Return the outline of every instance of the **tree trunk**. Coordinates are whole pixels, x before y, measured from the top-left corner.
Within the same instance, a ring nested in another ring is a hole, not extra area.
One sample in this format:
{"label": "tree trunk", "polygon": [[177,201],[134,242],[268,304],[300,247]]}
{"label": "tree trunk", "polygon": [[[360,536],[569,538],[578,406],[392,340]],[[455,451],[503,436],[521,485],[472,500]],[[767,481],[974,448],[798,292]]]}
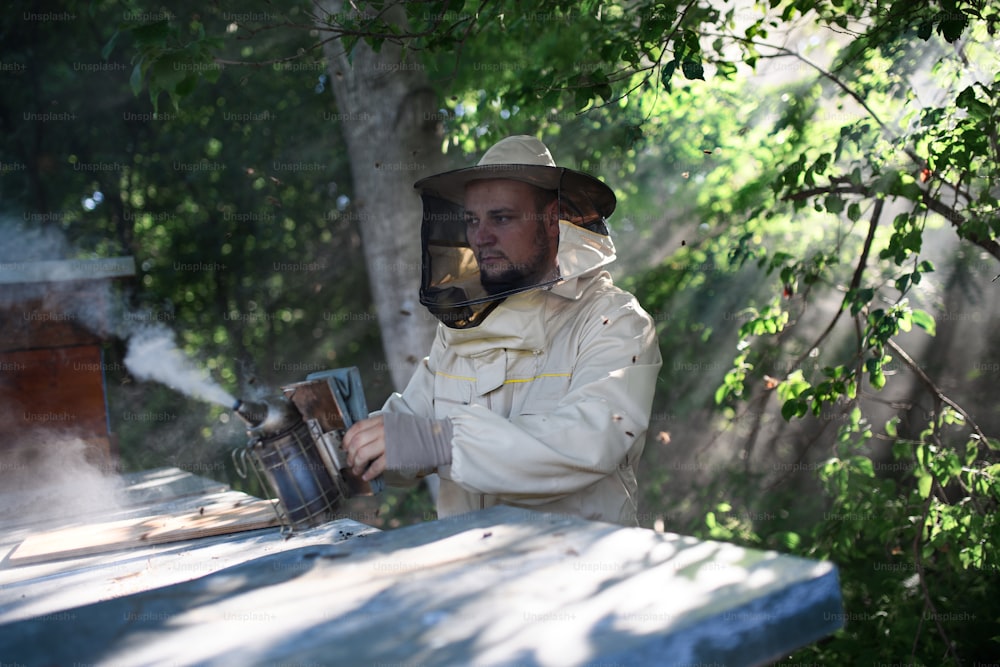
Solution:
{"label": "tree trunk", "polygon": [[[331,84],[338,108],[340,124],[348,149],[354,184],[354,206],[357,211],[364,255],[388,366],[395,389],[402,390],[420,359],[428,353],[437,321],[419,304],[421,204],[412,184],[421,177],[444,170],[445,160],[440,150],[442,139],[435,95],[418,60],[403,61],[400,47],[386,43],[377,54],[364,42],[357,43],[349,57],[339,39],[325,45]],[[328,0],[321,5],[326,12],[339,13],[343,2]],[[403,22],[401,8],[396,6],[388,15]]]}

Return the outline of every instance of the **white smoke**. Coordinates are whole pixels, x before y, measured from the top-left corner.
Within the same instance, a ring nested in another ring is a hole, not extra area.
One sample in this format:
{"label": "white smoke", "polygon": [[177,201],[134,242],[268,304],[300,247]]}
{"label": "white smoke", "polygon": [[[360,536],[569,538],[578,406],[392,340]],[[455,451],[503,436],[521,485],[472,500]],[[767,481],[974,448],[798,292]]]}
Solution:
{"label": "white smoke", "polygon": [[129,338],[127,351],[124,362],[130,373],[140,380],[151,380],[159,382],[185,395],[232,408],[237,400],[216,383],[206,372],[194,366],[190,359],[181,352],[176,343],[174,333],[163,325],[150,325],[133,332]]}
{"label": "white smoke", "polygon": [[38,431],[16,442],[4,452],[0,466],[0,487],[3,491],[4,502],[0,505],[0,520],[6,525],[32,526],[44,523],[48,526],[54,520],[92,513],[109,517],[125,505],[124,484],[111,463],[88,456],[96,453],[80,438],[58,431]]}

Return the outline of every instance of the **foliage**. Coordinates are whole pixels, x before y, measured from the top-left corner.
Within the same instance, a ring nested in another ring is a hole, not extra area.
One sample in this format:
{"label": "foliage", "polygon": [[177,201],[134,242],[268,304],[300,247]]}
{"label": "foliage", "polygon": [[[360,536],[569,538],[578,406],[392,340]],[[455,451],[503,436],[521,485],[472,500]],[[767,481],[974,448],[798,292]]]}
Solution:
{"label": "foliage", "polygon": [[[226,158],[250,160],[266,137],[218,124],[220,85],[235,97],[229,67],[310,62],[317,42],[330,39],[405,46],[405,62],[426,68],[437,89],[447,150],[469,154],[508,133],[526,132],[557,140],[567,162],[604,175],[624,194],[614,224],[641,237],[654,268],[627,281],[658,322],[666,364],[653,426],[679,431],[681,415],[704,417],[717,431],[703,449],[728,439],[736,443],[734,460],[694,464],[707,480],[683,513],[664,506],[679,477],[662,463],[677,452],[649,447],[648,516],[700,535],[836,561],[840,569],[848,624],[831,640],[804,649],[792,659],[826,664],[967,662],[996,655],[998,487],[997,413],[971,414],[935,378],[947,361],[915,359],[907,350],[931,336],[958,335],[955,322],[934,317],[946,300],[983,288],[983,274],[956,265],[947,279],[935,244],[945,238],[991,262],[1000,259],[997,31],[1000,9],[977,1],[776,0],[745,5],[686,2],[551,2],[542,11],[508,0],[477,3],[437,1],[403,3],[407,27],[387,18],[394,3],[354,3],[332,16],[304,4],[237,17],[215,7],[145,23],[120,25],[105,41],[105,56],[128,52],[133,92],[145,85],[155,110],[165,92],[177,117],[156,138],[196,127],[205,139],[194,163],[236,143],[248,150]],[[317,322],[282,301],[288,286],[254,272],[264,257],[302,249],[293,230],[320,239],[326,230],[309,226],[307,210],[322,204],[321,183],[307,178],[295,188],[261,174],[184,179],[187,193],[172,179],[132,159],[118,199],[143,212],[167,192],[163,206],[192,215],[190,228],[180,219],[167,235],[152,221],[111,235],[150,257],[193,258],[200,246],[226,247],[245,263],[197,288],[170,283],[179,277],[153,276],[148,286],[192,305],[183,323],[204,326],[195,306],[217,299],[229,310],[249,291],[290,318],[254,328],[243,352]],[[269,194],[302,211],[260,243],[233,244],[201,201],[219,202],[225,212],[229,193],[240,193],[233,210],[260,210]],[[270,77],[253,78],[261,93],[281,100],[288,87]],[[225,326],[220,334],[197,342],[221,353],[238,338]],[[965,375],[972,387],[996,391],[994,375]],[[423,498],[392,500],[384,510],[410,505],[425,509]],[[312,77],[288,108],[307,107]],[[696,355],[707,350],[729,356],[726,364]],[[308,152],[314,131],[293,149]],[[136,153],[168,152],[169,142]],[[235,275],[257,277],[232,284]]]}
{"label": "foliage", "polygon": [[[4,16],[4,63],[23,64],[23,71],[6,74],[10,84],[0,104],[3,164],[24,165],[3,174],[4,212],[22,228],[40,227],[66,238],[80,256],[134,256],[138,273],[126,294],[120,324],[123,337],[148,326],[176,331],[179,345],[231,393],[258,395],[322,369],[356,364],[364,368],[373,404],[383,399],[390,382],[377,362],[378,332],[369,307],[365,269],[355,263],[359,220],[352,207],[348,163],[335,128],[336,106],[322,86],[323,65],[315,62],[280,63],[248,70],[214,66],[214,84],[188,89],[183,105],[152,107],[147,96],[136,98],[130,90],[130,55],[137,42],[160,39],[145,27],[166,12],[109,2],[67,4],[77,20],[29,22],[30,2]],[[131,469],[171,464],[224,478],[231,469],[228,450],[246,438],[226,412],[191,401],[153,385],[136,383],[121,366],[124,342],[116,342],[108,359],[111,429],[121,437],[123,462]],[[178,32],[225,32],[224,10],[191,3],[186,7],[174,3],[170,16],[201,14]],[[301,43],[284,38],[234,47],[245,56],[298,48]],[[192,62],[174,61],[170,68],[188,72]],[[130,419],[129,415],[159,415],[158,421]],[[16,230],[7,230],[7,242],[16,242]]]}
{"label": "foliage", "polygon": [[[922,92],[904,86],[911,71],[923,71],[914,42],[927,32],[918,15],[907,29],[875,20],[835,57],[829,70],[816,67],[816,80],[788,99],[792,107],[773,128],[791,149],[775,163],[781,170],[747,182],[756,205],[747,224],[732,226],[698,248],[709,257],[720,257],[728,246],[730,259],[742,270],[751,267],[774,280],[777,293],[743,309],[733,365],[724,375],[713,400],[736,416],[741,408],[751,413],[738,476],[725,475],[705,497],[707,535],[835,560],[843,573],[847,626],[834,641],[806,649],[792,659],[843,664],[910,657],[926,664],[984,659],[995,653],[997,563],[993,560],[1000,534],[994,518],[1000,493],[996,477],[999,444],[910,357],[898,340],[915,326],[933,337],[938,327],[932,314],[914,304],[927,298],[919,285],[935,268],[923,246],[934,224],[943,218],[957,236],[997,258],[996,110],[998,101],[996,67],[983,66],[987,78],[971,83],[941,56],[933,69],[934,82],[951,95],[936,106],[918,106]],[[801,501],[801,483],[772,482],[747,462],[766,425],[766,404],[776,398],[783,420],[812,419],[800,431],[815,432],[783,467],[819,482],[819,503]],[[875,396],[901,368],[911,371],[931,401],[930,407],[903,407],[879,422]],[[782,242],[778,220],[798,220],[799,226],[816,217],[831,216],[837,229],[818,245]],[[660,269],[636,285],[655,309],[668,310],[676,292],[661,287],[676,274]],[[861,109],[849,122],[826,123],[831,94],[822,90],[826,79]],[[838,291],[840,304],[825,325],[815,323],[829,291]],[[981,40],[991,33],[995,19],[976,24],[971,12],[963,25]],[[953,43],[962,31],[938,17],[933,29]],[[973,39],[958,46],[977,62],[990,62]],[[846,346],[837,326],[841,318],[851,320],[855,344]],[[730,209],[707,201],[702,220]],[[830,423],[840,423],[835,439],[823,435]],[[867,75],[881,58],[884,77]],[[842,261],[853,258],[854,268],[845,276]],[[761,487],[784,491],[762,498]],[[813,526],[808,519],[822,512],[823,520]],[[897,125],[884,122],[880,116],[902,119]],[[773,200],[759,189],[769,183]],[[889,226],[882,216],[893,210]]]}

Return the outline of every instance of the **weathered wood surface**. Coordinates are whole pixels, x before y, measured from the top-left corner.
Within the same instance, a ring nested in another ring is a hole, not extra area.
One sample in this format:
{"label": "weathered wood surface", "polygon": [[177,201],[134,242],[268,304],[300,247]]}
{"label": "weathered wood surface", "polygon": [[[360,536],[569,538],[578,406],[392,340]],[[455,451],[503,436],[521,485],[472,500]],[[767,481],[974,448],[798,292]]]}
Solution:
{"label": "weathered wood surface", "polygon": [[[18,434],[21,438],[28,431],[44,431],[56,447],[60,438],[106,436],[108,432],[104,383],[102,349],[97,345],[76,345],[64,347],[0,352],[0,367],[5,369],[0,387],[0,406],[3,406],[6,438],[0,444],[0,449],[6,449],[10,446],[11,434]],[[102,452],[109,457],[111,452]]]}
{"label": "weathered wood surface", "polygon": [[[343,519],[287,538],[276,527],[161,544],[144,544],[136,548],[69,557],[27,565],[14,566],[8,556],[41,528],[26,522],[0,522],[0,638],[5,632],[3,624],[35,617],[68,619],[66,611],[84,605],[190,580],[254,558],[316,543],[328,544],[378,530],[348,519]],[[85,516],[75,512],[59,521],[46,521],[43,525],[88,526],[113,520],[136,519],[157,515],[193,513],[210,498],[228,490],[228,485],[174,467],[125,474],[117,485],[113,504],[118,508],[114,513]],[[0,503],[6,497],[0,489]]]}
{"label": "weathered wood surface", "polygon": [[830,564],[678,536],[496,506],[470,515],[267,555],[190,581],[0,627],[0,657],[20,664],[211,665],[533,665],[764,664],[836,630],[843,621],[836,568]]}
{"label": "weathered wood surface", "polygon": [[160,512],[146,516],[74,526],[30,535],[9,553],[7,560],[9,564],[15,566],[94,554],[155,544],[162,544],[270,527],[277,527],[280,523],[272,501],[258,499],[241,492],[228,491],[194,498],[183,511]]}
{"label": "weathered wood surface", "polygon": [[[272,528],[140,548],[79,558],[11,568],[0,567],[0,639],[8,632],[7,624],[32,618],[73,621],[79,618],[77,607],[192,580],[249,560],[314,544],[330,544],[346,540],[356,535],[379,532],[375,529],[346,518],[288,537]],[[64,627],[73,633],[72,623]]]}
{"label": "weathered wood surface", "polygon": [[[230,491],[229,485],[173,467],[166,467],[137,473],[98,476],[89,470],[86,481],[68,471],[64,477],[38,478],[58,487],[38,486],[12,493],[0,488],[0,564],[35,562],[48,559],[43,552],[51,550],[51,558],[71,557],[132,546],[143,546],[142,535],[152,531],[153,543],[191,539],[201,535],[184,533],[196,528],[197,524],[178,522],[176,518],[197,513],[203,520],[202,508],[211,503],[256,503],[254,510],[260,510],[264,501],[242,493]],[[269,516],[260,511],[258,518],[268,520],[257,526],[234,526],[226,532],[276,525],[274,512],[268,504]],[[62,487],[63,482],[74,492],[87,495],[82,498],[72,498]],[[127,526],[139,526],[146,521],[148,530],[126,531]],[[136,540],[130,544],[116,544],[130,536]],[[253,516],[244,514],[242,521],[247,523]],[[227,518],[221,518],[216,529],[225,524]]]}
{"label": "weathered wood surface", "polygon": [[123,505],[145,505],[163,501],[220,492],[230,489],[229,485],[174,467],[159,468],[122,475],[123,484],[121,494]]}

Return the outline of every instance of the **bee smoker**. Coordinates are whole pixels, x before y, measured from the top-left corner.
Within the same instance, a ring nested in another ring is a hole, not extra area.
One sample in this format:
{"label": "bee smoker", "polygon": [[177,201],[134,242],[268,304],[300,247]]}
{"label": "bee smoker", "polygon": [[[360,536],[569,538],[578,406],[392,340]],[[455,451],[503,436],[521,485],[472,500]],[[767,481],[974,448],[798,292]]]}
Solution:
{"label": "bee smoker", "polygon": [[233,452],[238,474],[245,477],[247,467],[252,467],[264,490],[277,500],[276,509],[284,531],[291,532],[323,524],[336,518],[336,511],[342,500],[357,495],[372,495],[383,490],[382,476],[368,482],[353,474],[346,464],[345,454],[341,449],[343,435],[352,424],[368,415],[358,368],[351,367],[309,374],[305,381],[283,386],[281,395],[261,403],[237,400],[233,408],[248,425],[248,444]]}

